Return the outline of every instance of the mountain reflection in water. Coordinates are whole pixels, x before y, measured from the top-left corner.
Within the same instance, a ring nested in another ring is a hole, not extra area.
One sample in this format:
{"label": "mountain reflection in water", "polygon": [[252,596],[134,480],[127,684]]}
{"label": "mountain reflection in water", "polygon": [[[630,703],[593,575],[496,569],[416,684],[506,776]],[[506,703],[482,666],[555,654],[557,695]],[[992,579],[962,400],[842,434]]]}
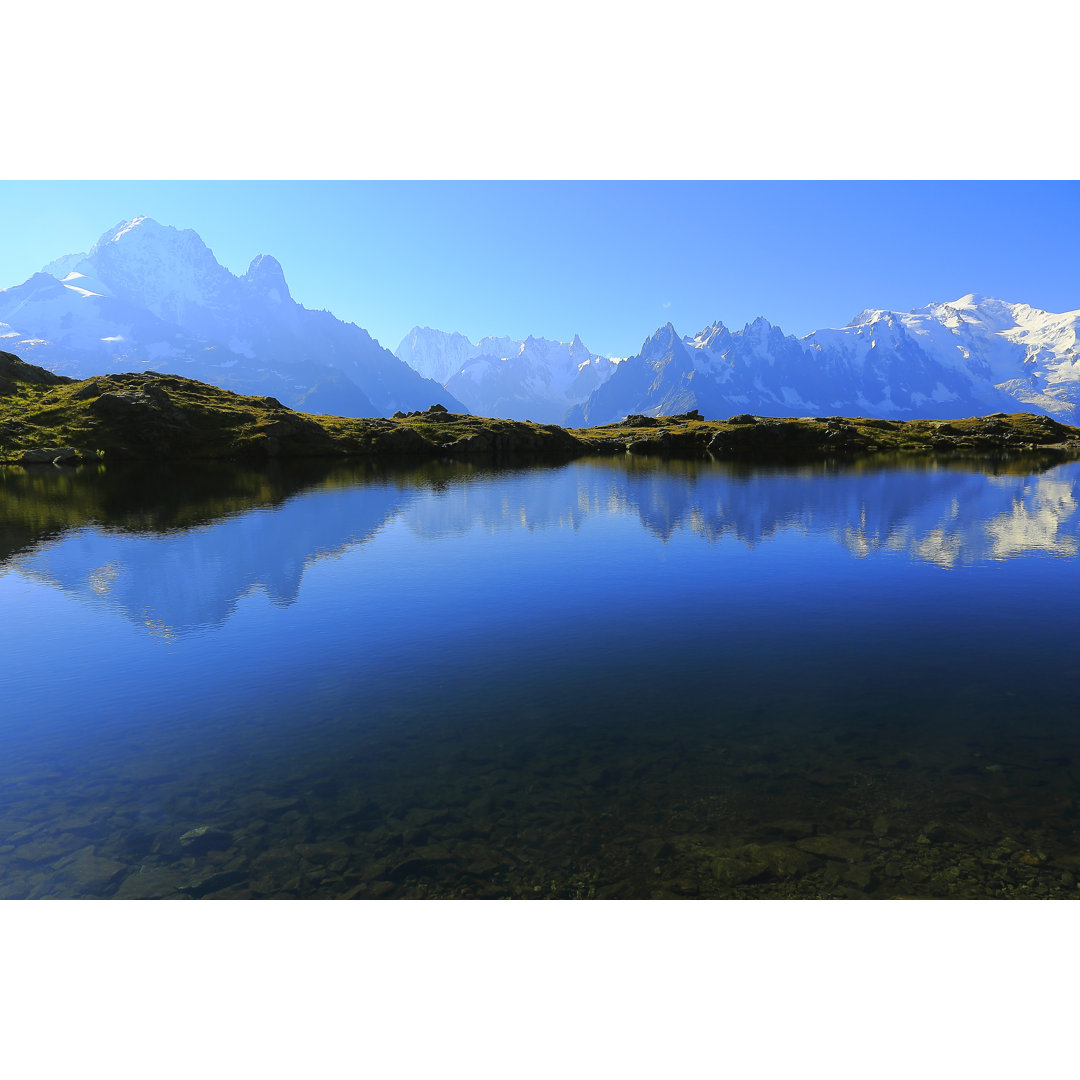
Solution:
{"label": "mountain reflection in water", "polygon": [[[85,600],[108,604],[135,622],[178,633],[222,624],[251,591],[263,591],[273,604],[288,605],[298,597],[306,566],[363,545],[397,519],[424,541],[517,529],[580,528],[586,519],[636,517],[647,532],[665,542],[680,530],[714,543],[729,535],[751,548],[786,531],[829,537],[857,558],[892,551],[945,567],[1040,553],[1070,557],[1077,553],[1077,471],[1062,465],[1043,475],[998,475],[941,468],[844,472],[820,468],[760,471],[682,463],[665,466],[622,460],[616,465],[586,462],[564,468],[496,473],[429,468],[374,478],[343,469],[314,482],[309,476],[280,477],[273,493],[258,490],[267,503],[233,504],[222,514],[211,495],[195,493],[188,509],[189,526],[173,524],[176,515],[137,514],[134,520],[94,527],[98,514],[88,509],[85,520],[33,534],[34,506],[12,475],[6,480],[8,530],[18,522],[27,537],[1,564]],[[139,477],[134,482],[150,486],[141,496],[153,496],[153,478]],[[112,491],[106,505],[115,510],[119,497]],[[26,524],[17,521],[22,507],[29,511]]]}
{"label": "mountain reflection in water", "polygon": [[0,716],[0,897],[694,897],[1078,896],[1080,829],[1073,762],[1080,754],[1072,717],[1080,679],[1071,657],[1080,587],[1076,567],[1080,465],[985,470],[927,465],[764,469],[629,458],[514,470],[437,463],[402,469],[311,464],[259,472],[0,470],[0,650],[7,662]]}

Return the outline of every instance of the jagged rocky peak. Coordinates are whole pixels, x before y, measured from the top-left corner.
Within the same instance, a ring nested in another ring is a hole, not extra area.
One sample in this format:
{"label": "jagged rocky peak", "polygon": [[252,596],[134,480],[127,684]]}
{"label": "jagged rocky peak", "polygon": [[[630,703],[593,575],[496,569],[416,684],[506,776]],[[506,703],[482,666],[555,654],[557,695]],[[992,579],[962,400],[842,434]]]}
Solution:
{"label": "jagged rocky peak", "polygon": [[682,340],[679,336],[672,323],[670,322],[659,328],[643,343],[640,354],[647,359],[656,359],[664,356],[676,347],[683,348]]}
{"label": "jagged rocky peak", "polygon": [[716,320],[702,329],[695,337],[705,339],[727,329],[724,323],[720,320]]}
{"label": "jagged rocky peak", "polygon": [[602,359],[599,355],[592,352],[576,332],[568,348],[569,359],[580,368],[585,365],[598,362]]}
{"label": "jagged rocky peak", "polygon": [[763,316],[759,315],[751,323],[746,323],[741,331],[736,334],[748,343],[752,343],[757,350],[769,349],[778,344],[784,336],[782,330]]}
{"label": "jagged rocky peak", "polygon": [[272,301],[280,302],[291,298],[281,265],[273,256],[260,254],[252,260],[245,275],[245,280],[252,286],[264,294]]}
{"label": "jagged rocky peak", "polygon": [[730,331],[721,321],[717,320],[691,336],[685,336],[682,340],[686,345],[695,349],[714,350],[725,347],[730,343],[731,338]]}

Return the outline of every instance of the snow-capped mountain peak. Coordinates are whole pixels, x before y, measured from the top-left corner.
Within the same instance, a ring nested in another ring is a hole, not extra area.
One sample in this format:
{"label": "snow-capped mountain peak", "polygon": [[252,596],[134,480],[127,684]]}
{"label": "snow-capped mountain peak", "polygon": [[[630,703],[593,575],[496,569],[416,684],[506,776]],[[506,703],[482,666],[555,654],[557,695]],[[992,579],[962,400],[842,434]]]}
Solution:
{"label": "snow-capped mountain peak", "polygon": [[851,319],[842,329],[854,328],[871,324],[879,320],[885,316],[887,312],[881,309],[864,309]]}
{"label": "snow-capped mountain peak", "polygon": [[948,305],[954,308],[973,307],[978,307],[988,303],[993,304],[1000,304],[1002,302],[977,293],[968,293]]}
{"label": "snow-capped mountain peak", "polygon": [[77,377],[150,368],[189,376],[245,393],[272,395],[295,409],[352,416],[389,415],[397,409],[423,409],[438,401],[457,412],[467,408],[438,384],[424,379],[354,324],[340,321],[327,311],[309,311],[292,299],[280,263],[270,255],[258,255],[241,278],[220,264],[195,230],[162,225],[146,215],[122,221],[103,233],[87,254],[62,256],[23,284],[0,291],[0,316],[7,345],[46,368]]}
{"label": "snow-capped mountain peak", "polygon": [[85,258],[70,268],[104,285],[107,294],[147,310],[165,321],[183,322],[188,314],[225,300],[236,280],[218,261],[194,230],[161,225],[152,218],[141,216],[119,223],[103,233]]}
{"label": "snow-capped mountain peak", "polygon": [[95,246],[110,242],[117,242],[125,235],[145,224],[147,232],[161,229],[157,222],[145,215],[133,218],[119,223],[103,235]]}
{"label": "snow-capped mountain peak", "polygon": [[[117,224],[102,234],[91,249],[87,257],[92,262],[112,249],[122,249],[124,259],[130,260],[138,258],[137,252],[153,253],[157,256],[196,262],[205,266],[211,261],[217,265],[212,253],[195,230],[164,226],[148,216],[140,216]],[[117,256],[107,255],[110,260]]]}

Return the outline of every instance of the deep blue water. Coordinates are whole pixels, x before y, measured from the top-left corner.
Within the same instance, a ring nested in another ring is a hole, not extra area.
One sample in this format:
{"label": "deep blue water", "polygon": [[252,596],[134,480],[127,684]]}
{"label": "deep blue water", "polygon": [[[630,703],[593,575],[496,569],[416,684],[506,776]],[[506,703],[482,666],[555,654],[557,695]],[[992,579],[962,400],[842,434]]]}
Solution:
{"label": "deep blue water", "polygon": [[753,469],[626,459],[511,471],[435,465],[410,472],[354,468],[221,476],[11,470],[0,475],[0,741],[0,897],[1080,897],[1076,636],[1080,594],[1080,465],[991,471],[968,467]]}

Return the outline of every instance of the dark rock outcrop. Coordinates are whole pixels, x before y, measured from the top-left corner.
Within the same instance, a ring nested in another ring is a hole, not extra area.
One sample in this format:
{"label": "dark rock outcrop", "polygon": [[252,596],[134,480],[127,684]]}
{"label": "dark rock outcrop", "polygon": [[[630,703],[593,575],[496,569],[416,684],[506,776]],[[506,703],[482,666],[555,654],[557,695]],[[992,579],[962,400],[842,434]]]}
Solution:
{"label": "dark rock outcrop", "polygon": [[28,364],[15,355],[7,352],[0,351],[0,396],[14,393],[20,383],[38,386],[60,385],[76,381],[65,376],[59,375],[37,366]]}

